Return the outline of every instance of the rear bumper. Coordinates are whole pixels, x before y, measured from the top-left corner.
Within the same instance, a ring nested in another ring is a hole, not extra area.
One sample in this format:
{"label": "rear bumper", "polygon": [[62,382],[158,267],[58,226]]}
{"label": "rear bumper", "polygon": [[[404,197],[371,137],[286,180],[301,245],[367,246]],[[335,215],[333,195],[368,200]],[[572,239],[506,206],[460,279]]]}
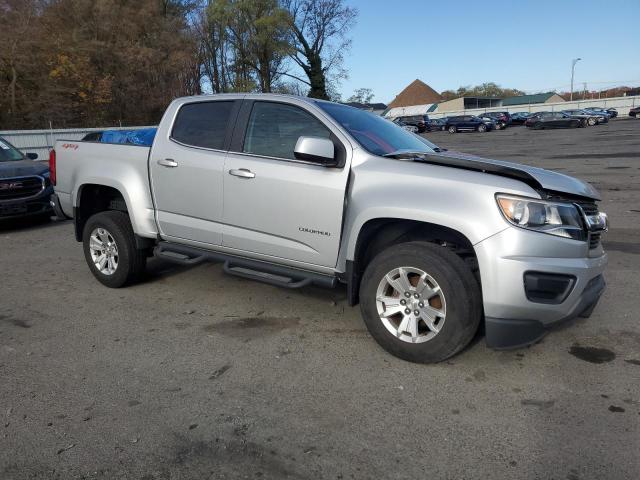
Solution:
{"label": "rear bumper", "polygon": [[64,220],[70,218],[65,215],[65,214],[60,204],[60,201],[58,195],[54,193],[53,195],[52,193],[50,200],[50,204],[55,214],[58,218]]}
{"label": "rear bumper", "polygon": [[489,347],[495,349],[517,349],[537,342],[548,333],[551,329],[569,322],[577,317],[589,317],[593,311],[606,287],[606,284],[602,275],[598,275],[589,282],[582,292],[570,313],[566,316],[553,322],[545,324],[537,320],[494,318],[485,316],[486,342]]}

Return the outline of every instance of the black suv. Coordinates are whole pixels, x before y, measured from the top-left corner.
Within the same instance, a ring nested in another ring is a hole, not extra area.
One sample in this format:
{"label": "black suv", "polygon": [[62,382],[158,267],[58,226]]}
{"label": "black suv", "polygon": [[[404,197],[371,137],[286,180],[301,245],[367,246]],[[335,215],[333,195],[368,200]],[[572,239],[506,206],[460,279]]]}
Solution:
{"label": "black suv", "polygon": [[511,116],[509,112],[486,112],[481,116],[490,118],[494,120],[497,125],[497,129],[503,129],[510,125],[512,120],[511,121]]}
{"label": "black suv", "polygon": [[431,127],[430,121],[428,115],[416,115],[412,116],[401,116],[394,119],[400,121],[404,124],[414,126],[418,129],[418,133],[422,133],[431,130],[430,125]]}
{"label": "black suv", "polygon": [[491,130],[493,127],[493,123],[484,120],[476,116],[470,115],[465,115],[463,116],[458,116],[448,117],[446,123],[445,127],[451,134],[461,131],[472,131],[485,132]]}

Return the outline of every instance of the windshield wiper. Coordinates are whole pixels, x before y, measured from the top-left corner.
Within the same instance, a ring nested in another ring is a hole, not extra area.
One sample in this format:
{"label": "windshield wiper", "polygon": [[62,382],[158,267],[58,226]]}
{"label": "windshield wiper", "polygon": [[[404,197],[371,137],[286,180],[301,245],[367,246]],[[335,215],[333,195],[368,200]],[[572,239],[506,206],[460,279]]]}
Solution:
{"label": "windshield wiper", "polygon": [[421,156],[429,155],[431,152],[420,151],[416,151],[408,149],[400,149],[393,152],[388,153],[383,155],[383,157],[392,158],[413,158]]}

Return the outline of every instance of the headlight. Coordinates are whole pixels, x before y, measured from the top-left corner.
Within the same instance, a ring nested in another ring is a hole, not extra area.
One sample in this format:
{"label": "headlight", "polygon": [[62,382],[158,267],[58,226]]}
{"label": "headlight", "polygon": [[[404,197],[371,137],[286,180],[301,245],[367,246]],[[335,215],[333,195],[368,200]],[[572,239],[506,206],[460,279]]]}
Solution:
{"label": "headlight", "polygon": [[499,194],[496,198],[499,208],[506,219],[512,224],[519,227],[539,232],[577,240],[586,240],[586,233],[583,227],[580,213],[575,205],[568,203],[547,202],[542,200]]}

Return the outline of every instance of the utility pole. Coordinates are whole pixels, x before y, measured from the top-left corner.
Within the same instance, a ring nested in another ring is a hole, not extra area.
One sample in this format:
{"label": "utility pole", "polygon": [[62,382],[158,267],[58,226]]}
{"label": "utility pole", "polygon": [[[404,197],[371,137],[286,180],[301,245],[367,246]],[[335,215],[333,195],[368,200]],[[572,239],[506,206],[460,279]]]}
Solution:
{"label": "utility pole", "polygon": [[577,62],[581,60],[581,58],[577,58],[572,60],[571,79],[571,86],[570,101],[574,100],[573,99],[573,93],[574,75],[575,67]]}

